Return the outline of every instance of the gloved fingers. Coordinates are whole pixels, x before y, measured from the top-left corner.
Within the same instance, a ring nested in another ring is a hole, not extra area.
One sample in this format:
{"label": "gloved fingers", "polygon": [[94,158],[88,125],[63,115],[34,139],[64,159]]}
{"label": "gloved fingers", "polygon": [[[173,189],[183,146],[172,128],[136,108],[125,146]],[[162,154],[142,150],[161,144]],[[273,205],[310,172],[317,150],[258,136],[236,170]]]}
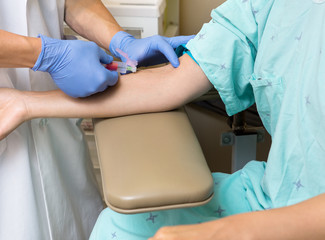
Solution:
{"label": "gloved fingers", "polygon": [[105,91],[108,87],[113,86],[117,83],[118,79],[118,73],[113,71],[110,71],[106,69],[104,69],[105,73],[104,72],[105,78],[105,80],[103,81],[99,81],[101,82],[96,88],[82,94],[77,94],[73,92],[69,92],[68,96],[69,95],[73,97],[87,97],[92,95],[93,94]]}
{"label": "gloved fingers", "polygon": [[109,84],[106,82],[104,83],[98,88],[96,93],[103,92],[109,87]]}
{"label": "gloved fingers", "polygon": [[[86,78],[90,81],[84,81],[79,83],[78,87],[76,86],[75,85],[69,86],[64,86],[64,81],[62,86],[59,82],[58,87],[62,90],[68,95],[75,98],[82,98],[90,96],[96,93],[105,91],[109,86],[112,86],[116,84],[118,80],[118,73],[114,71],[110,71],[108,70],[103,66],[99,64],[98,63],[97,67],[94,67],[92,73],[89,72],[85,72],[81,73],[83,78],[84,77]],[[83,90],[81,91],[76,91],[76,87],[80,90]]]}
{"label": "gloved fingers", "polygon": [[55,82],[58,88],[60,89],[66,94],[74,98],[86,97],[90,95],[91,94],[86,93],[82,93],[82,95],[80,92],[76,91],[72,88],[71,87],[67,87],[64,83],[65,82],[59,82],[57,81]]}
{"label": "gloved fingers", "polygon": [[188,36],[179,36],[168,38],[170,37],[163,37],[174,49],[178,47],[179,45],[186,44],[187,42],[195,37],[195,35],[192,35]]}
{"label": "gloved fingers", "polygon": [[106,70],[106,72],[109,72],[108,84],[109,86],[113,86],[117,83],[118,79],[118,72]]}
{"label": "gloved fingers", "polygon": [[121,59],[122,62],[127,62],[128,59],[123,56],[122,57],[119,53],[118,58]]}
{"label": "gloved fingers", "polygon": [[112,62],[113,61],[113,57],[106,53],[103,49],[99,49],[99,59],[102,64],[108,64]]}
{"label": "gloved fingers", "polygon": [[136,39],[132,35],[123,31],[119,31],[119,32],[115,34],[111,40],[109,47],[109,52],[110,50],[111,54],[118,58],[121,58],[122,60],[122,56],[116,51],[116,49],[120,49],[124,52],[126,52],[126,49],[130,43],[131,42]]}
{"label": "gloved fingers", "polygon": [[159,51],[163,54],[172,65],[175,68],[179,66],[179,61],[177,56],[175,52],[173,47],[166,41],[163,38],[162,41],[158,42],[157,43],[157,47]]}
{"label": "gloved fingers", "polygon": [[104,82],[97,90],[97,93],[102,92],[104,92],[107,88],[112,86],[116,84],[117,80],[114,84],[110,81],[106,81],[108,82]]}
{"label": "gloved fingers", "polygon": [[107,69],[104,66],[103,68],[104,73],[103,80],[104,78],[103,84],[106,85],[106,89],[105,87],[106,90],[107,86],[113,86],[117,83],[118,79],[118,72],[114,71],[111,71]]}

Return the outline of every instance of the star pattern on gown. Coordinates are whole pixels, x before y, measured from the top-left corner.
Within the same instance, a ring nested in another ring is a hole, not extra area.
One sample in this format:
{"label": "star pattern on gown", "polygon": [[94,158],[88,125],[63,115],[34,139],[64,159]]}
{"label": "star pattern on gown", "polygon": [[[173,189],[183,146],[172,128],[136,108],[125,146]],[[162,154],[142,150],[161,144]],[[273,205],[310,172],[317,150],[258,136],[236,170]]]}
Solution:
{"label": "star pattern on gown", "polygon": [[221,217],[223,212],[226,210],[224,209],[223,209],[219,206],[217,210],[215,211],[214,212],[218,214],[219,217]]}
{"label": "star pattern on gown", "polygon": [[116,232],[113,232],[111,235],[111,237],[112,239],[117,238]]}
{"label": "star pattern on gown", "polygon": [[299,181],[293,183],[295,186],[297,191],[301,190],[300,189],[300,188],[305,187],[301,184],[301,180],[297,180]]}
{"label": "star pattern on gown", "polygon": [[300,41],[302,38],[302,33],[301,31],[300,35],[295,37],[295,40]]}
{"label": "star pattern on gown", "polygon": [[252,12],[254,16],[259,12],[259,11],[253,8],[252,7]]}
{"label": "star pattern on gown", "polygon": [[206,35],[206,33],[199,33],[198,36],[198,40],[200,40],[205,39]]}
{"label": "star pattern on gown", "polygon": [[223,70],[227,69],[226,66],[226,64],[224,63],[220,65],[220,69]]}
{"label": "star pattern on gown", "polygon": [[149,218],[146,219],[146,221],[152,221],[152,223],[155,223],[155,218],[159,216],[157,215],[153,215],[151,212]]}

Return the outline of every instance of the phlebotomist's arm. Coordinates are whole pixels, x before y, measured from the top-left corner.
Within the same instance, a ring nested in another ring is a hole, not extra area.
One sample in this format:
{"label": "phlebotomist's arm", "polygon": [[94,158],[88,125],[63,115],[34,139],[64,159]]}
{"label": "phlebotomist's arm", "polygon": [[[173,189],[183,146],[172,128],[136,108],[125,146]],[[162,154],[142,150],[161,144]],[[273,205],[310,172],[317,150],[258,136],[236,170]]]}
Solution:
{"label": "phlebotomist's arm", "polygon": [[82,36],[87,39],[95,42],[102,47],[109,50],[110,41],[114,35],[118,32],[123,30],[118,24],[114,18],[100,0],[66,0],[65,7],[65,20],[68,25],[75,31]]}
{"label": "phlebotomist's arm", "polygon": [[15,34],[2,30],[0,30],[0,68],[26,67],[33,67],[41,51],[42,45],[40,38],[33,38],[19,35]]}

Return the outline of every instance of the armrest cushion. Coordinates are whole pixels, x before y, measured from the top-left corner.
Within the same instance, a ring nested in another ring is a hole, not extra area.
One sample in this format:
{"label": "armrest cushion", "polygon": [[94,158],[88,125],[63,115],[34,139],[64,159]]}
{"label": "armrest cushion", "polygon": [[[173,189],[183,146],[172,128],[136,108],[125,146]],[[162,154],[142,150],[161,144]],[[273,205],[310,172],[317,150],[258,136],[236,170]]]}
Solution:
{"label": "armrest cushion", "polygon": [[176,111],[135,115],[108,119],[94,120],[94,127],[102,178],[105,203],[114,210],[123,213],[134,213],[184,207],[198,206],[207,203],[213,196],[213,180],[200,146],[186,114],[184,110],[174,110]]}

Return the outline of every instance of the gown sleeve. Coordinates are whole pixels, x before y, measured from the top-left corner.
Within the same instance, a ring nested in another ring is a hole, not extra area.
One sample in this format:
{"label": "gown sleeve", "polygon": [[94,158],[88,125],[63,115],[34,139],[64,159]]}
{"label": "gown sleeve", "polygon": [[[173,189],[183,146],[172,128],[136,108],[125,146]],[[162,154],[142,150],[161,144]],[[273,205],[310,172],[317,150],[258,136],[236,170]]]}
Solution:
{"label": "gown sleeve", "polygon": [[227,0],[224,4],[213,10],[211,14],[212,20],[208,23],[204,24],[202,28],[195,38],[188,42],[186,47],[191,53],[194,58],[218,92],[225,105],[228,115],[232,115],[244,110],[251,106],[255,102],[252,88],[249,82],[249,80],[254,71],[254,64],[258,48],[259,41],[263,33],[269,12],[271,11],[274,0]]}

